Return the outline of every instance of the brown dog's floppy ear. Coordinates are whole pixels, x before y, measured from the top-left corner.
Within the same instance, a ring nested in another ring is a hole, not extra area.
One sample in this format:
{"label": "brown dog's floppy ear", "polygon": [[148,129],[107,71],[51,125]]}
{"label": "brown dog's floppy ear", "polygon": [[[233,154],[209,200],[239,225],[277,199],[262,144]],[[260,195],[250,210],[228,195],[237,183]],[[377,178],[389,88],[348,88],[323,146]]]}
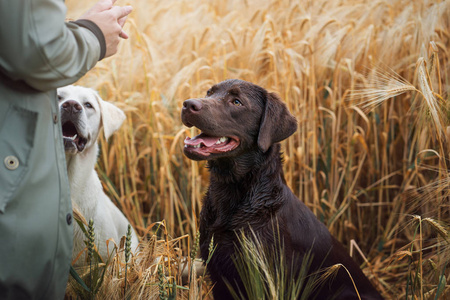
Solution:
{"label": "brown dog's floppy ear", "polygon": [[102,124],[106,141],[113,133],[118,130],[126,118],[126,116],[124,112],[116,106],[108,102],[103,100],[97,95],[98,100],[100,107]]}
{"label": "brown dog's floppy ear", "polygon": [[288,110],[286,106],[276,94],[272,93],[268,93],[267,100],[265,107],[265,111],[263,114],[259,131],[258,140],[258,146],[264,153],[268,150],[270,146],[285,139],[293,134],[297,129],[297,122],[295,118]]}

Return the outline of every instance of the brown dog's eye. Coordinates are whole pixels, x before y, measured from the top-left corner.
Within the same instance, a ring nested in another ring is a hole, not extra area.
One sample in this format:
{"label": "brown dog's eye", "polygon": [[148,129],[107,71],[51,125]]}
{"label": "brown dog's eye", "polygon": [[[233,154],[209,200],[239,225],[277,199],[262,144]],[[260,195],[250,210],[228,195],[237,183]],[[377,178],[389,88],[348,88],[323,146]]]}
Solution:
{"label": "brown dog's eye", "polygon": [[238,106],[242,106],[242,103],[239,101],[241,100],[235,99],[231,102],[235,105]]}
{"label": "brown dog's eye", "polygon": [[210,90],[212,89],[208,90],[206,94],[207,96],[211,96],[212,94],[212,90]]}

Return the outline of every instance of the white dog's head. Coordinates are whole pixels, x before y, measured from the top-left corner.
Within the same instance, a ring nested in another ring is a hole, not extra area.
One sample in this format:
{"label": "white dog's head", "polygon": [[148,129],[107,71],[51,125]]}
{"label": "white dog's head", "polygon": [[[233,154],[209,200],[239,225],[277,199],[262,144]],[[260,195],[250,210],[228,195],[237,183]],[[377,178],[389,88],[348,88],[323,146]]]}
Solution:
{"label": "white dog's head", "polygon": [[103,127],[106,140],[121,126],[126,117],[122,110],[112,104],[101,99],[97,92],[89,88],[71,85],[57,89],[64,144],[66,154],[74,155],[81,152],[91,147],[97,139],[101,127]]}

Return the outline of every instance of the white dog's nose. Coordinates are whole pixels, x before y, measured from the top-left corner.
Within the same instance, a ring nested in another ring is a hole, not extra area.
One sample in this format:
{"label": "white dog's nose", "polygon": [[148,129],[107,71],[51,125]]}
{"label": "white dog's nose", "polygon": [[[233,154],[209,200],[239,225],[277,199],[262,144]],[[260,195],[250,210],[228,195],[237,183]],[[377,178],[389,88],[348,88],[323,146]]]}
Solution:
{"label": "white dog's nose", "polygon": [[74,114],[78,113],[82,110],[82,106],[76,101],[72,100],[67,100],[69,101],[66,101],[61,105],[64,110],[70,113]]}

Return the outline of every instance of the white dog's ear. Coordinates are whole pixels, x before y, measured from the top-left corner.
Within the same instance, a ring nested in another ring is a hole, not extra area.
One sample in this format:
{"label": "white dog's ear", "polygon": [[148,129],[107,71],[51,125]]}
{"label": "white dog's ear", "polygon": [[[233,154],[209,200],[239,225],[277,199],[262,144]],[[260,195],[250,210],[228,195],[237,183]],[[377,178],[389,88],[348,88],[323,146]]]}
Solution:
{"label": "white dog's ear", "polygon": [[120,109],[116,106],[108,102],[103,100],[98,96],[99,102],[102,122],[104,134],[107,141],[111,135],[120,128],[126,117],[125,113]]}

